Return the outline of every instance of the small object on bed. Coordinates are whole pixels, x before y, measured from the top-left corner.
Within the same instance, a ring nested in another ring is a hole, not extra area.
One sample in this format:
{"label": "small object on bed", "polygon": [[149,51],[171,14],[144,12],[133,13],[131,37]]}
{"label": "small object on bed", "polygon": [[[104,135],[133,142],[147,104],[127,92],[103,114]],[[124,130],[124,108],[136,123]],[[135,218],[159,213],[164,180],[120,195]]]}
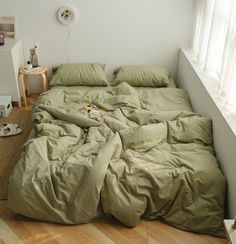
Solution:
{"label": "small object on bed", "polygon": [[101,117],[105,115],[105,111],[103,109],[99,108],[96,105],[92,104],[88,104],[90,105],[85,106],[80,109],[80,111],[84,113],[88,113],[89,114],[91,118],[97,118]]}
{"label": "small object on bed", "polygon": [[104,69],[105,69],[105,65],[99,64],[93,63],[95,64],[84,64],[80,63],[82,64],[66,64],[60,65],[52,79],[51,83],[49,84],[52,86],[108,86],[109,84],[107,80],[106,75]]}
{"label": "small object on bed", "polygon": [[169,85],[169,78],[170,74],[169,73],[166,69],[156,66],[131,65],[126,65],[128,66],[122,66],[118,68],[115,72],[116,77],[113,84],[116,85],[121,84],[119,83],[125,82],[132,86],[151,87],[165,87]]}

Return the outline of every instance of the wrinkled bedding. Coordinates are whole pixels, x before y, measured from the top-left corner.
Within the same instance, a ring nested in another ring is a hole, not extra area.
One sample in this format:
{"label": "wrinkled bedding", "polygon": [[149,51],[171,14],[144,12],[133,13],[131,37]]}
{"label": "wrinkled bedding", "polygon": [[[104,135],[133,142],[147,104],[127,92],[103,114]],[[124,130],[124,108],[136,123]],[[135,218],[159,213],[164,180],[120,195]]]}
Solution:
{"label": "wrinkled bedding", "polygon": [[[10,179],[8,205],[12,211],[36,219],[60,223],[73,224],[87,223],[98,219],[105,215],[114,217],[129,227],[133,227],[137,225],[140,218],[151,220],[158,218],[180,229],[220,236],[224,235],[222,223],[224,212],[224,200],[226,181],[222,174],[215,156],[212,144],[212,131],[211,122],[209,118],[199,116],[193,112],[186,92],[182,89],[172,88],[136,89],[124,83],[114,87],[76,89],[72,87],[56,87],[41,95],[33,109],[34,135],[24,146],[20,159],[15,168]],[[91,103],[106,111],[105,115],[96,119],[92,118],[87,114],[80,112],[80,108]]]}

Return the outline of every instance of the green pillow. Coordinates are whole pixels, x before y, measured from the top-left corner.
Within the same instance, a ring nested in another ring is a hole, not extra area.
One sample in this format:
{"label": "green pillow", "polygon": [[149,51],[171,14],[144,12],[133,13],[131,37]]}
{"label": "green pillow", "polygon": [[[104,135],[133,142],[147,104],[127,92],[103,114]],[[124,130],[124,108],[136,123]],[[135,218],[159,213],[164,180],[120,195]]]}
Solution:
{"label": "green pillow", "polygon": [[50,83],[50,86],[106,86],[109,84],[107,80],[106,75],[104,71],[105,67],[105,65],[97,64],[63,64],[61,65],[60,65],[53,77]]}
{"label": "green pillow", "polygon": [[113,85],[117,85],[123,82],[125,82],[133,86],[152,87],[165,87],[169,85],[169,78],[170,74],[169,73],[166,69],[156,66],[131,65],[127,65],[129,66],[122,66],[118,68],[115,72],[116,77],[114,81],[112,83]]}

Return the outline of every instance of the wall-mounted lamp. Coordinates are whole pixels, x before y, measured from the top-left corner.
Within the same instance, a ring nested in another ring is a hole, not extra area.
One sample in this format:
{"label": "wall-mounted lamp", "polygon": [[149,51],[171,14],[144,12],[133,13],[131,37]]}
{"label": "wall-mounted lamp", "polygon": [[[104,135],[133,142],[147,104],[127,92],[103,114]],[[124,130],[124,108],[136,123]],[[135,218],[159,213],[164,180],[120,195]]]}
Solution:
{"label": "wall-mounted lamp", "polygon": [[65,25],[69,25],[75,22],[77,18],[77,14],[75,10],[71,7],[67,6],[65,6],[61,7],[58,11],[58,19],[60,23]]}

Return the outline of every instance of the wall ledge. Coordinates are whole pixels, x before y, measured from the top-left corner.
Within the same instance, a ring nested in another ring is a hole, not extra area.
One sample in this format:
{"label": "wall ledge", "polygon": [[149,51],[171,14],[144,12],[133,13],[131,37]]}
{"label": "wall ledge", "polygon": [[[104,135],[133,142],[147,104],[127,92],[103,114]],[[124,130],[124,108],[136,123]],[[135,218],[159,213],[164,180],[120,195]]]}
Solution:
{"label": "wall ledge", "polygon": [[202,71],[202,69],[199,64],[195,61],[194,61],[192,52],[190,49],[182,48],[180,50],[184,55],[189,63],[192,67],[199,78],[199,79],[209,95],[216,106],[218,110],[222,115],[224,119],[234,135],[235,137],[236,135],[236,115],[232,114],[228,109],[224,107],[223,103],[219,95],[218,96],[217,88],[218,82],[216,78],[215,78],[210,74]]}

